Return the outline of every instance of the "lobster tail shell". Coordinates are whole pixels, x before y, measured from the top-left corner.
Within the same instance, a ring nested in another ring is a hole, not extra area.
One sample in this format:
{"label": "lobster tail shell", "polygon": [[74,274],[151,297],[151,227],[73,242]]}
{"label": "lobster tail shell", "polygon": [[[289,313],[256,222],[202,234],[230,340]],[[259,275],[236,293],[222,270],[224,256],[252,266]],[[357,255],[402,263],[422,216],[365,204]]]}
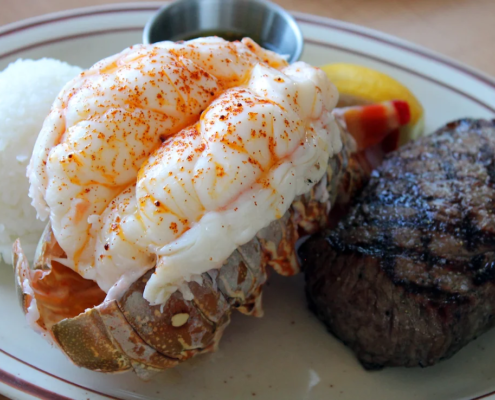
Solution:
{"label": "lobster tail shell", "polygon": [[147,379],[154,373],[174,366],[198,354],[216,350],[224,329],[229,325],[231,312],[236,309],[246,314],[262,316],[261,299],[262,287],[267,278],[266,266],[270,265],[282,275],[292,275],[300,271],[295,252],[296,241],[303,235],[313,232],[326,224],[330,207],[336,198],[340,182],[345,174],[354,142],[347,133],[342,132],[344,147],[340,154],[331,159],[325,177],[308,193],[296,199],[286,214],[263,229],[249,242],[237,248],[220,269],[202,273],[202,282],[188,282],[188,287],[193,296],[193,300],[185,300],[181,292],[175,292],[164,305],[151,306],[143,297],[144,288],[154,269],[149,271],[136,281],[116,299],[105,300],[105,293],[92,281],[87,280],[63,264],[64,254],[48,225],[39,243],[34,266],[30,268],[18,240],[13,247],[16,282],[23,309],[33,327],[55,342],[76,365],[100,372],[120,372],[132,369],[143,379]]}
{"label": "lobster tail shell", "polygon": [[[50,336],[55,342],[76,365],[100,372],[119,372],[133,369],[141,378],[148,379],[154,372],[172,367],[198,354],[215,350],[224,330],[229,323],[232,310],[237,309],[244,313],[257,316],[262,315],[261,302],[262,287],[267,278],[266,265],[271,262],[275,265],[284,264],[288,249],[293,249],[297,235],[295,225],[291,222],[291,211],[281,219],[275,221],[249,242],[237,249],[219,270],[213,270],[202,274],[202,284],[192,281],[188,285],[194,300],[185,300],[181,292],[175,292],[164,305],[151,306],[143,297],[145,285],[154,270],[149,271],[136,281],[117,299],[103,302],[104,295],[94,282],[86,280],[51,257],[52,250],[60,260],[59,247],[54,244],[50,226],[45,230],[33,269],[29,267],[18,240],[14,246],[14,254],[17,286],[23,309],[38,330]],[[87,308],[65,309],[64,303],[75,301],[75,295],[78,302],[87,306],[90,301],[96,302]],[[79,287],[84,287],[91,293],[99,293],[102,297],[95,296],[85,299]],[[58,300],[53,297],[62,280],[66,289]]]}

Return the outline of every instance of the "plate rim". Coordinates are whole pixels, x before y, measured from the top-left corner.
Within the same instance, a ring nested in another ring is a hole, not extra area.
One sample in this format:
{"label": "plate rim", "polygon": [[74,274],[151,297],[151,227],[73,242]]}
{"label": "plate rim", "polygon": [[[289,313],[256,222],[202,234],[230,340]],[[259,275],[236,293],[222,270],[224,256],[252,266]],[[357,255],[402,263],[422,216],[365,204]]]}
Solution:
{"label": "plate rim", "polygon": [[[477,69],[419,45],[386,33],[352,23],[300,12],[291,11],[297,21],[310,25],[335,30],[388,46],[400,51],[404,51],[424,60],[439,64],[455,72],[474,80],[493,91],[495,96],[495,78]],[[0,27],[0,40],[4,37],[44,25],[80,18],[111,13],[136,12],[149,12],[157,10],[169,2],[145,2],[141,3],[131,2],[100,5],[78,8],[46,14],[22,20]],[[429,81],[467,98],[495,114],[495,105],[472,95],[458,88],[429,75],[416,71],[405,66],[371,54],[306,37],[304,42],[320,46],[355,54],[390,66]],[[142,30],[141,26],[94,30],[86,32],[37,42],[15,48],[0,54],[0,60],[31,49],[59,42],[102,34],[118,33]]]}
{"label": "plate rim", "polygon": [[469,76],[474,78],[485,84],[495,88],[495,77],[475,67],[469,65],[436,51],[410,41],[376,29],[367,27],[349,22],[315,15],[306,13],[291,11],[298,21],[301,21],[346,32],[363,37],[367,39],[380,42],[404,50],[411,52],[420,57],[434,61],[462,72]]}
{"label": "plate rim", "polygon": [[[495,77],[480,70],[437,52],[384,32],[352,23],[300,12],[290,11],[297,21],[341,31],[396,48],[410,52],[422,58],[434,61],[468,76],[495,90]],[[0,27],[0,39],[24,31],[35,28],[39,26],[71,19],[83,18],[101,14],[132,12],[149,12],[156,11],[169,2],[140,2],[118,3],[83,7],[55,12],[20,20]],[[40,396],[39,398],[67,399],[67,397],[13,375],[0,367],[0,382],[5,384],[27,395]],[[19,358],[0,348],[1,353],[26,366],[79,389],[112,399],[120,399],[70,381],[37,367]],[[424,74],[416,74],[423,78],[451,89],[487,108],[495,113],[495,108],[451,86],[431,78]],[[113,33],[141,29],[143,27],[126,27],[128,28],[95,30],[86,35],[82,34],[64,37],[64,41],[77,37],[92,36],[104,33]],[[21,46],[12,51],[0,54],[0,59],[13,55],[31,48],[56,42],[61,40],[49,40],[35,43],[29,46]],[[346,50],[393,66],[414,74],[414,71],[381,58],[346,48]],[[324,42],[305,38],[305,42],[339,49],[339,46],[330,46]],[[475,400],[486,399],[495,394],[495,390],[470,399]]]}
{"label": "plate rim", "polygon": [[[477,68],[456,60],[439,52],[427,48],[423,46],[382,31],[345,21],[297,11],[288,10],[297,20],[301,22],[339,30],[411,52],[416,55],[439,63],[457,70],[483,83],[495,88],[495,77]],[[0,26],[0,38],[25,30],[49,23],[75,18],[115,12],[137,12],[156,11],[170,1],[146,1],[142,2],[116,3],[83,7],[43,14],[38,16],[28,18]]]}

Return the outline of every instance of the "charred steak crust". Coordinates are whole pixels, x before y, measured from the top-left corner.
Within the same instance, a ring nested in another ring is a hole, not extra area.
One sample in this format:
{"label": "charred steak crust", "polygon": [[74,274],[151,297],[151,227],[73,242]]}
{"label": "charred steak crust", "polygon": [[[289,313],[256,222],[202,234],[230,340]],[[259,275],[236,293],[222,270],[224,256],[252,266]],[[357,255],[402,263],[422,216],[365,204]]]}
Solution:
{"label": "charred steak crust", "polygon": [[373,174],[369,184],[355,200],[350,212],[335,230],[312,236],[299,250],[306,276],[306,288],[310,306],[333,333],[352,349],[366,368],[380,368],[386,366],[428,366],[453,355],[465,345],[495,324],[495,200],[495,121],[464,119],[448,124],[433,134],[408,144],[390,155]]}

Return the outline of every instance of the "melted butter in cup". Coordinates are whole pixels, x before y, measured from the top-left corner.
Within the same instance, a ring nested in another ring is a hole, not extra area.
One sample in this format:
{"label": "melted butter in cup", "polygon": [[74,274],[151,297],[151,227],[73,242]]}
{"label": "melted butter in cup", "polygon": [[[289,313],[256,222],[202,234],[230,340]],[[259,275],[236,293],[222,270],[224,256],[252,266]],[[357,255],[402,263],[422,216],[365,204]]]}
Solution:
{"label": "melted butter in cup", "polygon": [[143,43],[149,44],[166,40],[175,41],[193,39],[199,37],[218,36],[230,41],[239,40],[245,37],[249,37],[265,48],[287,56],[290,63],[298,60],[302,52],[303,46],[303,37],[298,25],[292,16],[281,7],[271,2],[260,0],[179,0],[162,7],[148,22],[143,33]]}

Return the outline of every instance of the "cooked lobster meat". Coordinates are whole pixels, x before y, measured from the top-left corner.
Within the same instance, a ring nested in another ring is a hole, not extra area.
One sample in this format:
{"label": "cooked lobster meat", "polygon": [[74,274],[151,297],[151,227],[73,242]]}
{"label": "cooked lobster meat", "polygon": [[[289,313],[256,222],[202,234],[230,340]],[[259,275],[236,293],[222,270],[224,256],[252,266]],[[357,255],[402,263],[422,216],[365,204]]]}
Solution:
{"label": "cooked lobster meat", "polygon": [[[77,365],[106,373],[132,369],[144,378],[157,371],[168,368],[201,353],[214,350],[235,309],[250,315],[261,315],[261,293],[268,265],[285,276],[299,272],[294,246],[299,237],[319,230],[328,223],[328,212],[343,192],[349,193],[365,179],[367,169],[351,168],[356,142],[333,114],[339,93],[321,70],[302,62],[288,65],[283,58],[256,45],[249,39],[231,43],[219,38],[202,38],[186,42],[135,46],[99,62],[67,84],[55,101],[40,133],[29,165],[30,195],[40,217],[49,219],[33,264],[29,265],[18,240],[14,245],[14,266],[23,308],[31,325],[59,346]],[[377,117],[382,129],[373,131],[377,144],[387,133],[405,123],[391,102],[374,106],[371,114],[362,108],[342,110],[346,124],[359,127],[360,139],[365,138],[366,124],[354,124],[364,115]]]}

